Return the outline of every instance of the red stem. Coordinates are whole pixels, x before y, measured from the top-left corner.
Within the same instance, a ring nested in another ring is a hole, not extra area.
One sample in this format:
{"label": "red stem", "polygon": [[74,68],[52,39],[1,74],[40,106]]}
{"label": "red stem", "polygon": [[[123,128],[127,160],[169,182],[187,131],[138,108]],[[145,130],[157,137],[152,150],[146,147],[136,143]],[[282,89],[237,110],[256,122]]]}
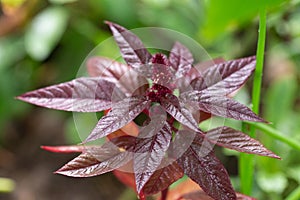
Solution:
{"label": "red stem", "polygon": [[167,199],[168,189],[167,187],[165,190],[161,191],[161,200],[166,200]]}

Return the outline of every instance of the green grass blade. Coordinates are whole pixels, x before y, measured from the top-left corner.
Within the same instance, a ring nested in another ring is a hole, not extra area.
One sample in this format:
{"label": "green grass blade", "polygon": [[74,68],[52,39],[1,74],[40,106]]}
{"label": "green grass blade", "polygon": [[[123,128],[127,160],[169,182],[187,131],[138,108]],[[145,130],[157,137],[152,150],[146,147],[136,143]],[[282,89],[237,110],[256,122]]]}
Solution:
{"label": "green grass blade", "polygon": [[300,186],[298,186],[294,191],[289,194],[285,200],[299,200],[300,198]]}
{"label": "green grass blade", "polygon": [[[266,30],[266,9],[262,8],[260,11],[259,30],[258,37],[258,41],[256,57],[257,60],[256,67],[254,74],[254,78],[252,94],[252,102],[253,110],[257,115],[259,112],[260,98],[262,78],[263,67],[264,57],[265,46]],[[240,154],[239,169],[241,184],[241,192],[247,195],[251,195],[254,173],[254,159],[253,155]],[[249,137],[255,138],[255,127],[250,125]],[[245,124],[243,128],[245,130]]]}

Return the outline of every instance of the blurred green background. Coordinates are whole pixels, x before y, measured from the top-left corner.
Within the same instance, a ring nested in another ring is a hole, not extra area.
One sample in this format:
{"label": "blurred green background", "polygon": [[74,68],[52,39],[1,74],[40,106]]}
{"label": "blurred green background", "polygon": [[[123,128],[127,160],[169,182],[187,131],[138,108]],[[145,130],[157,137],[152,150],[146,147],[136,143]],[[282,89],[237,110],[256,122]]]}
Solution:
{"label": "blurred green background", "polygon": [[[37,107],[15,100],[14,97],[31,90],[73,79],[86,56],[100,42],[111,36],[103,20],[113,21],[129,29],[150,26],[168,28],[186,34],[200,43],[212,57],[223,57],[227,60],[256,54],[258,23],[258,10],[264,5],[267,9],[267,34],[261,108],[261,115],[281,134],[300,143],[300,89],[300,0],[267,0],[263,1],[255,0],[135,0],[1,0],[0,9],[0,156],[0,199],[13,200],[35,200],[70,199],[74,200],[97,199],[134,199],[135,195],[130,192],[110,174],[84,179],[76,179],[51,174],[75,155],[58,155],[40,150],[39,145],[57,145],[72,144],[80,142],[74,123],[72,113],[51,110]],[[258,139],[267,147],[284,159],[278,160],[256,156],[256,169],[253,196],[263,200],[300,199],[300,152],[277,140],[263,133],[258,132]],[[237,169],[238,153],[220,150],[219,155],[231,175],[235,189],[239,191],[239,181]],[[250,103],[251,80],[236,96],[241,102]],[[241,123],[233,121],[225,122],[239,129]],[[88,131],[92,128],[88,119],[85,125]]]}

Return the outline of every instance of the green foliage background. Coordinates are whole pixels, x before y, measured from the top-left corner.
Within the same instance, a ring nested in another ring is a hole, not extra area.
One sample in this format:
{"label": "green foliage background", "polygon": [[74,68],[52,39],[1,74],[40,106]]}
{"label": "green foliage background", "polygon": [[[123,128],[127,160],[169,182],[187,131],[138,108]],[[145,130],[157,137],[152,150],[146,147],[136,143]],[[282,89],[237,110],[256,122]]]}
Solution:
{"label": "green foliage background", "polygon": [[[259,8],[267,8],[267,35],[265,57],[265,66],[261,99],[261,115],[267,120],[271,122],[270,126],[279,134],[300,144],[300,91],[300,0],[244,0],[124,0],[114,1],[110,0],[95,1],[91,0],[1,0],[0,32],[0,154],[5,156],[0,159],[0,176],[10,179],[0,179],[0,192],[18,193],[20,189],[17,177],[12,172],[11,167],[4,158],[16,159],[20,156],[14,144],[22,145],[23,139],[28,137],[30,129],[24,127],[27,121],[34,119],[39,123],[37,118],[32,116],[41,111],[46,119],[58,118],[62,121],[61,125],[62,139],[53,141],[50,136],[41,141],[49,145],[80,143],[72,116],[68,113],[37,108],[14,99],[14,97],[28,91],[74,78],[82,62],[87,55],[96,45],[110,36],[108,29],[103,22],[107,20],[115,22],[129,29],[149,26],[169,28],[185,34],[193,38],[203,46],[212,57],[222,57],[229,59],[252,55],[256,53]],[[257,137],[267,147],[282,157],[282,161],[261,157],[255,157],[256,167],[252,195],[260,199],[282,199],[293,200],[300,199],[300,168],[299,151],[281,141],[263,132],[258,132]],[[236,167],[239,156],[236,152],[226,151],[220,151],[220,156],[231,173],[232,178],[236,191],[240,190],[239,177]],[[237,94],[236,98],[250,106],[250,98],[251,81],[250,83]],[[241,124],[234,121],[225,121],[237,128],[241,128]],[[87,117],[86,124],[82,125],[87,131],[92,128]],[[230,161],[234,161],[235,165],[230,165]],[[60,133],[51,132],[52,136]],[[17,164],[11,160],[13,166]],[[120,194],[120,199],[125,197]]]}

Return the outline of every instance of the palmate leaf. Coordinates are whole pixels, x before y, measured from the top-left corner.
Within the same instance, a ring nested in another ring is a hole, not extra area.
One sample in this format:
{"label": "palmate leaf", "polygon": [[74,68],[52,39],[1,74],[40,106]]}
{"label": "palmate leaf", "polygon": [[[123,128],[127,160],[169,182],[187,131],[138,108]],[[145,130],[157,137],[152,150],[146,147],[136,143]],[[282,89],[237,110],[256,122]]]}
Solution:
{"label": "palmate leaf", "polygon": [[[222,164],[217,158],[211,150],[205,146],[203,139],[199,134],[194,134],[189,131],[178,131],[179,137],[194,137],[193,142],[188,147],[181,157],[177,159],[177,162],[187,176],[188,176],[194,181],[210,196],[214,199],[219,200],[237,200],[236,195],[232,187],[228,174],[226,170]],[[176,143],[176,137],[175,140]]]}
{"label": "palmate leaf", "polygon": [[115,84],[109,81],[102,78],[80,78],[67,82],[39,89],[34,91],[28,92],[22,95],[17,97],[17,99],[40,106],[60,110],[80,112],[95,112],[102,111],[108,109],[112,106],[112,95],[116,99],[120,99],[124,98],[124,94],[119,90],[115,86]]}
{"label": "palmate leaf", "polygon": [[209,68],[201,74],[201,77],[196,78],[191,82],[191,86],[194,90],[201,91],[207,93],[211,93],[215,95],[227,95],[233,92],[241,87],[254,71],[256,64],[256,60],[254,56],[250,57],[234,60],[233,60],[217,64]]}
{"label": "palmate leaf", "polygon": [[203,91],[190,91],[192,92],[187,92],[183,95],[181,96],[184,101],[192,103],[192,104],[196,102],[200,110],[207,113],[212,113],[210,114],[214,115],[227,118],[232,118],[237,120],[252,121],[261,122],[265,122],[265,120],[264,120],[258,116],[250,109],[244,105],[232,99],[225,96],[213,96],[210,94]]}
{"label": "palmate leaf", "polygon": [[[171,127],[165,120],[162,126],[158,126],[158,128],[155,128],[155,132],[152,132],[149,137],[147,128],[141,131],[137,139],[134,149],[134,167],[135,179],[137,188],[137,192],[140,193],[143,187],[160,165],[170,144],[172,138],[172,134]],[[153,124],[149,126],[153,127]]]}
{"label": "palmate leaf", "polygon": [[176,42],[172,48],[169,55],[169,60],[172,66],[176,71],[176,77],[179,78],[185,75],[191,69],[193,61],[194,61],[193,56],[191,53],[185,46],[178,42]]}
{"label": "palmate leaf", "polygon": [[220,127],[207,131],[205,137],[206,139],[220,146],[236,150],[240,152],[253,154],[270,157],[279,159],[280,157],[276,155],[272,152],[264,147],[261,143],[245,134],[229,127],[223,126],[224,127]]}
{"label": "palmate leaf", "polygon": [[135,138],[130,136],[124,136],[117,138],[115,138],[111,141],[109,141],[103,145],[99,147],[90,147],[86,146],[86,150],[80,155],[68,163],[58,170],[57,169],[56,173],[68,176],[77,177],[89,177],[98,175],[109,172],[122,166],[129,162],[133,158],[132,151],[128,150],[133,146],[135,142]]}
{"label": "palmate leaf", "polygon": [[139,70],[143,65],[148,64],[152,56],[144,46],[141,40],[134,34],[123,27],[117,24],[110,22],[106,21],[106,23],[110,28],[115,39],[120,49],[123,58],[126,62],[126,63],[139,71]]}
{"label": "palmate leaf", "polygon": [[133,94],[141,95],[145,93],[145,91],[148,87],[148,82],[144,76],[140,76],[137,72],[133,70],[126,64],[121,63],[104,57],[96,56],[88,59],[87,64],[87,69],[90,76],[95,77],[104,77],[116,84],[117,87],[124,92],[127,96],[131,96]]}
{"label": "palmate leaf", "polygon": [[180,101],[176,96],[171,94],[167,94],[161,101],[161,104],[169,114],[173,117],[179,122],[184,125],[195,131],[198,131],[198,124],[194,118],[191,112],[186,108],[182,106]]}
{"label": "palmate leaf", "polygon": [[158,170],[155,171],[147,182],[144,186],[142,190],[145,195],[150,195],[155,194],[167,188],[173,183],[182,177],[183,177],[184,174],[182,170],[178,165],[176,162],[173,162],[168,164],[167,165],[168,161],[164,159],[161,165]]}
{"label": "palmate leaf", "polygon": [[151,101],[143,97],[128,97],[114,104],[112,108],[108,114],[101,118],[91,133],[84,142],[89,142],[103,137],[121,128],[130,122],[146,108],[149,106]]}

